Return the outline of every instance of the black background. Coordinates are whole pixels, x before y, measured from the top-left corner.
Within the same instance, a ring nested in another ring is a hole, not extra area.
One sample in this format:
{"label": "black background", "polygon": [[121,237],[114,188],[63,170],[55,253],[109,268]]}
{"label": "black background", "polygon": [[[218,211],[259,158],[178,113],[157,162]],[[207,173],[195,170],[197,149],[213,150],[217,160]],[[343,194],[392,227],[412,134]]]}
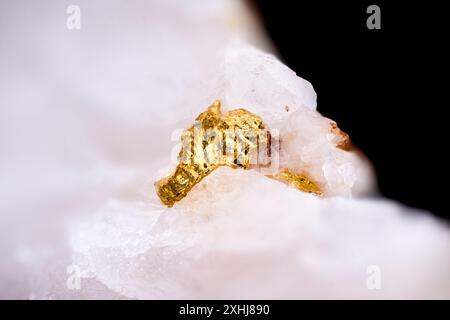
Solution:
{"label": "black background", "polygon": [[[221,301],[204,300],[200,301],[181,300],[150,300],[146,301],[126,300],[117,301],[107,300],[99,301],[87,300],[81,301],[30,300],[26,301],[0,301],[2,312],[11,307],[11,313],[17,316],[40,315],[50,318],[60,319],[64,316],[70,315],[74,319],[84,319],[96,317],[126,319],[134,318],[155,319],[297,319],[310,318],[310,314],[315,318],[335,318],[341,316],[347,319],[382,319],[387,315],[397,318],[410,318],[415,317],[424,318],[436,315],[436,319],[445,314],[448,309],[448,301],[380,301],[374,300],[370,301],[352,300],[342,301],[292,300],[256,301],[252,300],[240,301],[233,300]],[[194,306],[204,306],[222,308],[224,304],[258,304],[262,305],[266,304],[270,306],[270,315],[255,315],[246,317],[242,315],[223,315],[219,313],[215,313],[209,318],[205,316],[179,316],[180,307],[187,305]]]}
{"label": "black background", "polygon": [[[447,194],[448,172],[446,154],[449,125],[446,116],[447,102],[447,79],[446,66],[448,51],[445,47],[448,40],[446,11],[442,2],[370,1],[250,1],[251,5],[258,10],[266,29],[280,53],[282,60],[299,75],[312,83],[318,97],[318,109],[323,115],[336,121],[341,129],[349,134],[353,142],[367,155],[374,165],[377,174],[379,189],[384,196],[398,200],[408,205],[426,209],[441,217],[450,218],[447,202],[450,198]],[[366,27],[367,7],[373,3],[381,8],[381,30],[370,30]]]}

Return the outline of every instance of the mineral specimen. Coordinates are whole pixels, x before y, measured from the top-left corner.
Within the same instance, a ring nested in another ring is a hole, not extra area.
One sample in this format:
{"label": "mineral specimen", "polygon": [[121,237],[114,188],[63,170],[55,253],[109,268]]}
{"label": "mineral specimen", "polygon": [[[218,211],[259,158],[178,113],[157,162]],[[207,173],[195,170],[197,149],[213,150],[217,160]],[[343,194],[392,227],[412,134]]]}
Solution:
{"label": "mineral specimen", "polygon": [[[348,135],[338,128],[337,124],[316,111],[315,93],[308,81],[298,77],[272,56],[238,42],[232,42],[224,53],[223,63],[218,73],[217,79],[209,89],[217,97],[223,97],[224,106],[245,106],[246,109],[231,110],[222,114],[219,103],[211,107],[197,118],[196,124],[182,135],[182,150],[179,155],[180,164],[173,170],[173,174],[167,177],[162,177],[156,184],[156,190],[163,203],[169,207],[181,199],[208,174],[221,165],[244,169],[255,168],[251,166],[252,155],[264,155],[257,144],[263,142],[268,145],[264,166],[255,166],[265,175],[284,182],[300,190],[326,196],[341,196],[350,197],[370,194],[373,190],[374,179],[370,164],[352,145]],[[260,137],[262,132],[268,132],[267,137],[257,141],[241,134],[243,143],[230,142],[230,138],[220,139],[227,127],[243,129],[254,137]],[[253,125],[251,120],[244,127],[238,122],[242,121],[241,114],[256,120],[257,125]],[[206,134],[211,141],[207,141],[203,138],[208,129],[214,128],[214,134]],[[227,157],[222,157],[231,145],[237,145]],[[249,162],[237,166],[241,159]],[[194,137],[194,132],[197,125],[199,134]],[[214,159],[205,164],[204,159]]]}
{"label": "mineral specimen", "polygon": [[[1,170],[0,235],[0,299],[159,299],[166,298],[277,299],[322,298],[385,299],[450,298],[450,234],[448,226],[428,212],[412,209],[378,197],[366,197],[374,192],[374,178],[369,164],[331,120],[321,116],[316,110],[316,95],[312,86],[268,52],[274,51],[251,12],[245,9],[243,1],[199,0],[181,6],[179,0],[155,1],[136,0],[131,7],[126,1],[83,1],[82,9],[95,15],[96,19],[80,32],[68,33],[61,18],[60,6],[29,1],[24,11],[20,1],[1,6],[0,15],[9,28],[0,28],[0,41],[4,56],[0,63],[5,75],[0,81],[2,102],[0,121]],[[255,170],[234,170],[227,166],[220,166],[193,187],[184,198],[171,208],[162,205],[152,185],[179,163],[170,161],[170,153],[179,154],[178,133],[171,142],[173,131],[189,128],[195,116],[217,98],[221,98],[223,115],[240,105],[261,118],[270,130],[274,145],[280,142],[279,167],[281,173],[320,184],[323,197],[301,192]],[[344,108],[354,89],[349,86],[336,101],[336,108]],[[307,51],[315,49],[300,35],[292,38]],[[369,282],[377,274],[380,285],[374,289]],[[73,278],[79,279],[80,289],[68,285]],[[245,41],[229,43],[236,34]],[[336,81],[345,81],[338,75],[332,75]],[[46,23],[40,23],[44,13]]]}
{"label": "mineral specimen", "polygon": [[[214,170],[220,166],[228,166],[234,169],[239,168],[248,169],[252,166],[258,168],[265,167],[271,163],[271,156],[280,150],[271,150],[271,136],[260,117],[243,109],[232,110],[223,115],[220,110],[220,101],[216,100],[208,109],[197,117],[194,126],[184,132],[182,136],[182,149],[179,155],[179,162],[173,174],[160,180],[155,183],[157,193],[163,203],[171,208],[175,202],[181,200],[193,187]],[[321,193],[320,188],[303,174],[292,173],[289,169],[285,168],[270,176],[285,182],[305,192]]]}
{"label": "mineral specimen", "polygon": [[[263,121],[264,128],[269,128],[274,141],[279,141],[279,179],[306,182],[310,180],[320,185],[323,197],[301,192],[274,179],[269,179],[256,170],[235,170],[228,166],[219,166],[193,187],[184,198],[171,208],[162,205],[155,192],[149,192],[152,181],[146,182],[152,170],[156,171],[170,162],[168,152],[160,153],[151,170],[140,171],[141,180],[131,182],[124,191],[99,208],[94,216],[72,230],[71,244],[74,254],[73,264],[80,266],[84,282],[102,285],[102,292],[113,292],[128,298],[152,299],[167,298],[211,299],[244,298],[425,298],[449,296],[448,276],[450,241],[448,228],[425,213],[403,207],[386,200],[357,198],[371,190],[373,179],[368,162],[349,145],[348,137],[338,129],[334,122],[320,115],[315,109],[315,94],[310,84],[297,76],[274,57],[246,45],[231,44],[221,57],[222,67],[214,72],[215,78],[207,78],[210,86],[203,90],[196,90],[192,101],[176,111],[183,112],[188,109],[191,116],[202,113],[202,107],[218,97],[222,98],[223,114],[214,106],[201,117],[209,119],[206,123],[221,123],[229,114],[228,106],[244,106],[249,113]],[[369,290],[367,284],[372,268],[381,270],[381,290]],[[183,128],[187,128],[193,119],[186,115]],[[181,158],[188,159],[193,156],[185,148]],[[166,167],[155,180],[168,172]],[[208,97],[202,98],[207,91],[215,98]]]}
{"label": "mineral specimen", "polygon": [[162,179],[155,183],[157,192],[163,203],[170,207],[177,201],[185,197],[188,192],[207,175],[220,166],[248,169],[252,163],[256,164],[259,154],[264,155],[264,152],[259,152],[260,148],[266,152],[263,161],[268,157],[270,135],[265,127],[261,118],[243,109],[237,109],[222,115],[220,108],[220,101],[216,100],[208,109],[197,117],[194,126],[184,132],[182,136],[182,149],[179,155],[180,163],[172,175]]}

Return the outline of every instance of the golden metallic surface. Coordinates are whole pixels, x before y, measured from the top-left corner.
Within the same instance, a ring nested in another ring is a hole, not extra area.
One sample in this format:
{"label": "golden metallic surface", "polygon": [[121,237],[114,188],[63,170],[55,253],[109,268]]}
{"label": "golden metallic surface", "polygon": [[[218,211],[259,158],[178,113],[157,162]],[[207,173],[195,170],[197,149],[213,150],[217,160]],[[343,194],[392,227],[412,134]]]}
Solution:
{"label": "golden metallic surface", "polygon": [[305,175],[291,172],[289,169],[283,168],[273,176],[276,179],[284,182],[291,186],[296,188],[302,191],[316,194],[321,196],[322,192],[318,185],[312,181]]}
{"label": "golden metallic surface", "polygon": [[228,166],[232,168],[238,168],[247,169],[259,162],[264,163],[268,161],[268,155],[258,151],[260,146],[266,146],[265,150],[271,150],[267,147],[270,143],[270,136],[261,118],[244,109],[236,109],[223,114],[220,109],[220,101],[216,100],[208,109],[197,117],[192,127],[184,131],[181,138],[182,149],[179,155],[179,163],[173,174],[156,182],[155,185],[157,193],[163,203],[169,207],[186,196],[191,189],[207,175],[220,166]]}
{"label": "golden metallic surface", "polygon": [[[190,190],[205,177],[220,166],[228,166],[235,169],[240,168],[245,169],[263,167],[269,165],[271,161],[271,136],[260,117],[244,109],[232,110],[223,114],[220,109],[220,101],[216,100],[208,109],[197,117],[192,127],[184,131],[181,137],[182,148],[178,157],[180,161],[175,170],[171,175],[160,180],[155,183],[156,192],[164,205],[171,207],[178,201],[185,197]],[[320,194],[320,188],[304,176],[292,173],[285,168],[272,177],[285,182],[303,191]]]}

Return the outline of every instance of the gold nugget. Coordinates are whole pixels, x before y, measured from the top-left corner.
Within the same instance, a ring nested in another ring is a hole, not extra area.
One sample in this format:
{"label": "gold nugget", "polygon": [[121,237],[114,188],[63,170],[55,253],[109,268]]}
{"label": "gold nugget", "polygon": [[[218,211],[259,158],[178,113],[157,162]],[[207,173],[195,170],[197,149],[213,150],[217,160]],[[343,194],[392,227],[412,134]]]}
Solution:
{"label": "gold nugget", "polygon": [[[169,207],[186,196],[193,187],[214,170],[220,166],[228,166],[235,169],[240,168],[245,169],[262,167],[270,164],[271,148],[271,135],[260,117],[244,109],[232,110],[223,114],[220,109],[220,101],[216,100],[208,109],[197,117],[192,127],[184,131],[181,137],[182,147],[178,157],[180,162],[177,166],[174,173],[160,180],[155,183],[156,191],[162,202]],[[312,192],[320,194],[320,188],[305,176],[292,173],[283,169],[272,177],[307,192]]]}

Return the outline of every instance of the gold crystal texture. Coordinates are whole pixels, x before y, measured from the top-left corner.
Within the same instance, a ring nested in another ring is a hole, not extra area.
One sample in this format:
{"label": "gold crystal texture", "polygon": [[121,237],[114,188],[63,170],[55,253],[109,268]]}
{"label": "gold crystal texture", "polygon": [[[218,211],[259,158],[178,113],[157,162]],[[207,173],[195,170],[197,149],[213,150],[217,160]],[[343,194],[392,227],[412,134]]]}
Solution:
{"label": "gold crystal texture", "polygon": [[[183,132],[181,138],[182,149],[178,156],[179,164],[171,175],[160,180],[155,183],[156,191],[163,204],[170,207],[185,197],[189,191],[205,177],[220,166],[228,166],[234,169],[244,169],[255,168],[270,165],[271,145],[271,136],[262,119],[258,116],[244,109],[236,109],[222,114],[220,101],[216,100],[208,109],[197,117],[192,127]],[[305,176],[293,173],[287,169],[283,169],[272,177],[304,191],[320,194],[320,188]]]}
{"label": "gold crystal texture", "polygon": [[290,170],[286,168],[283,168],[273,176],[276,179],[282,181],[291,186],[308,193],[313,193],[318,195],[322,195],[322,192],[318,185],[309,179],[306,175],[299,173],[295,173]]}

